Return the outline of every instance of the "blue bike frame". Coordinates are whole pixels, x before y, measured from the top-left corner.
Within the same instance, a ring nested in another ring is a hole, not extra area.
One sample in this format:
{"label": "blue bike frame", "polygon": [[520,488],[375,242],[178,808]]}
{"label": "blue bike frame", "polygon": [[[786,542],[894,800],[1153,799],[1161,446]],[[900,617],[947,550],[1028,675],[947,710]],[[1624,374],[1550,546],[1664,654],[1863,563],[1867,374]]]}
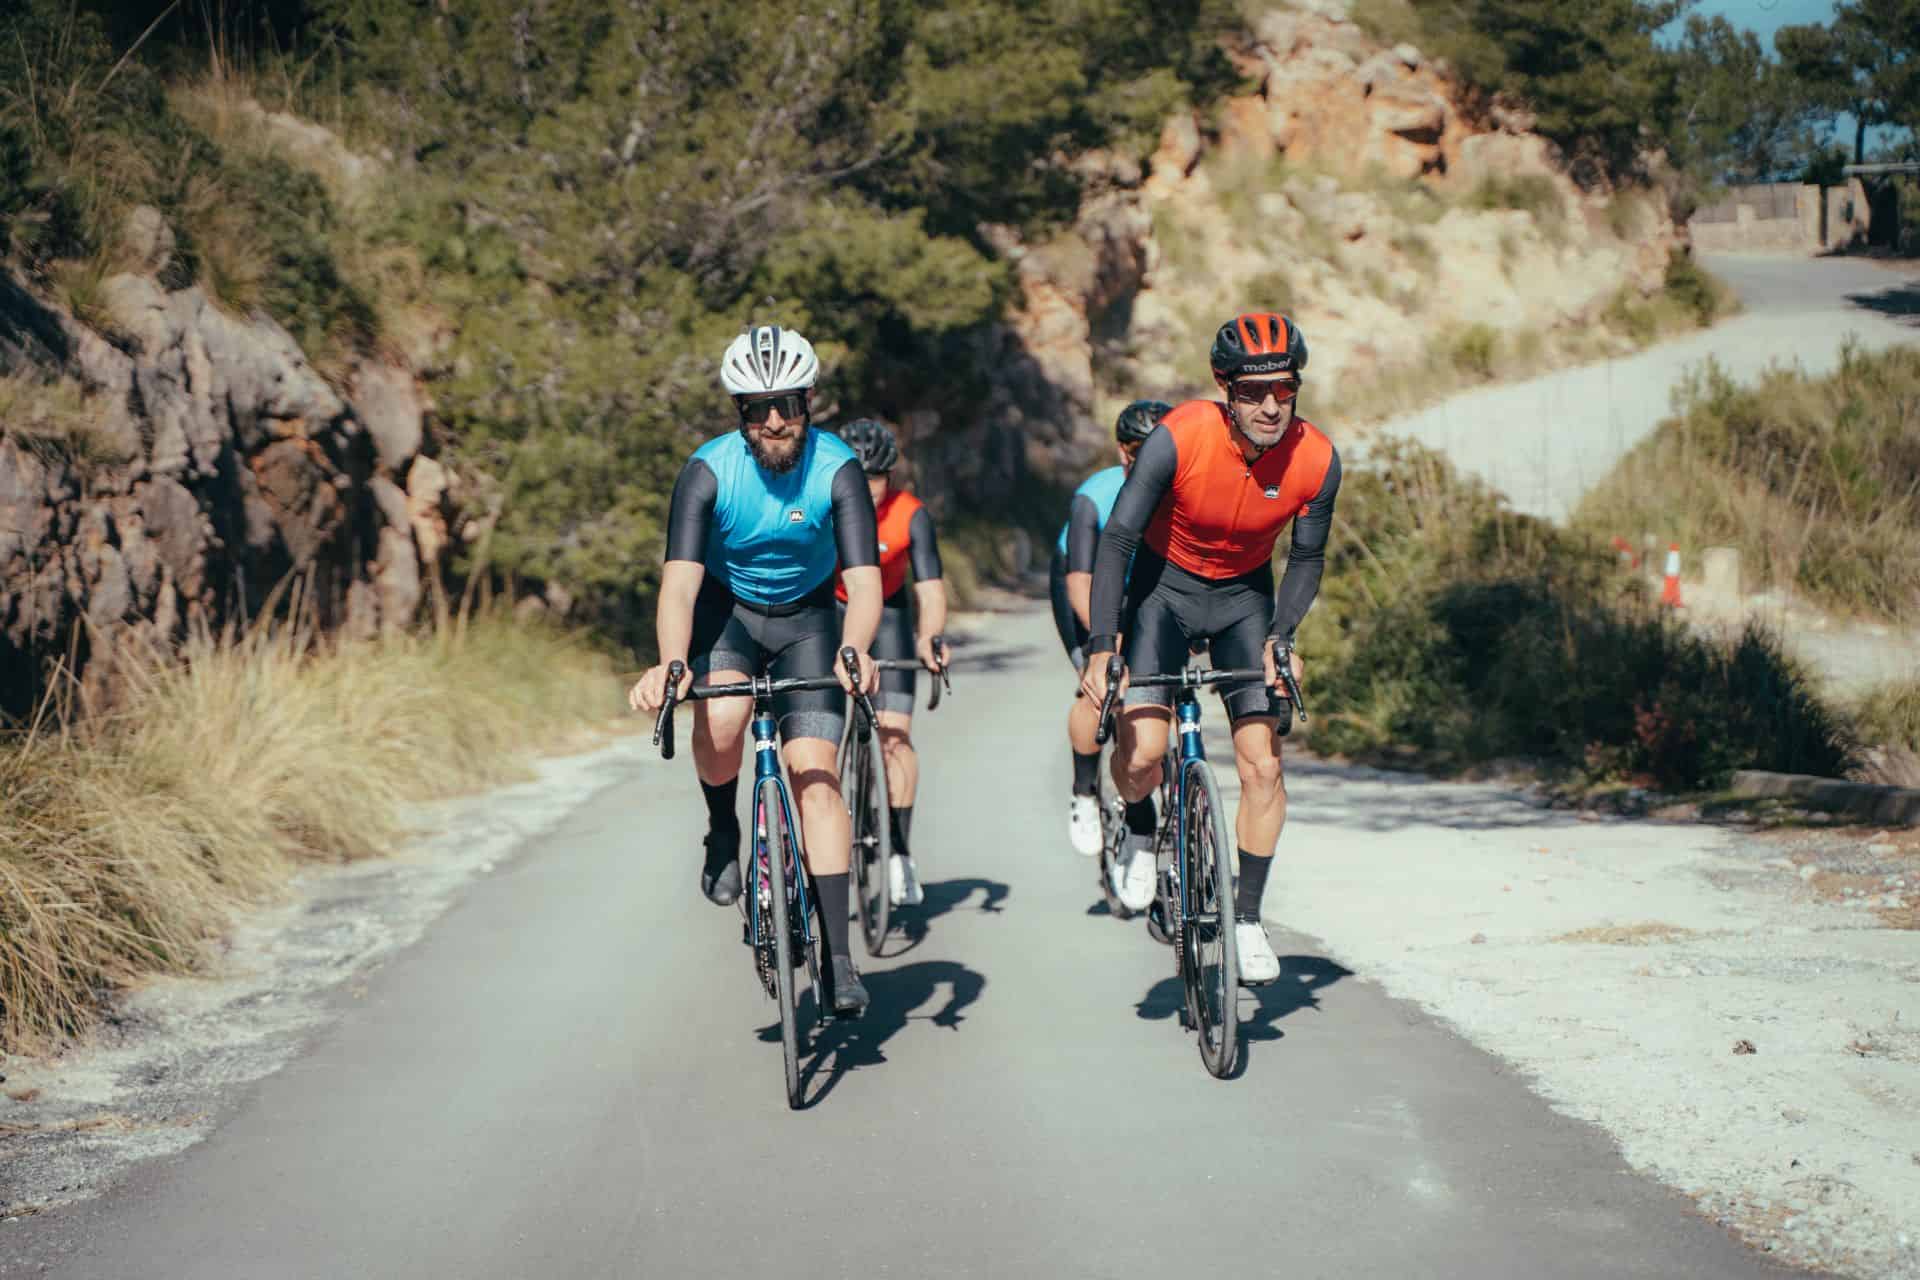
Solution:
{"label": "blue bike frame", "polygon": [[1196,907],[1184,877],[1184,846],[1188,832],[1184,780],[1189,768],[1206,761],[1201,726],[1201,715],[1196,688],[1183,685],[1176,694],[1176,710],[1178,741],[1176,769],[1167,771],[1163,781],[1171,789],[1174,818],[1173,847],[1170,851],[1174,883],[1183,921],[1190,924],[1196,916]]}
{"label": "blue bike frame", "polygon": [[769,854],[761,785],[769,779],[776,784],[784,823],[789,836],[786,849],[786,879],[791,888],[794,910],[799,913],[800,956],[805,956],[813,942],[810,885],[800,860],[792,856],[800,838],[777,749],[776,722],[771,707],[757,698],[751,725],[754,742],[754,887],[748,907],[749,937],[756,941],[762,937],[760,913],[762,909],[760,886],[770,884]]}

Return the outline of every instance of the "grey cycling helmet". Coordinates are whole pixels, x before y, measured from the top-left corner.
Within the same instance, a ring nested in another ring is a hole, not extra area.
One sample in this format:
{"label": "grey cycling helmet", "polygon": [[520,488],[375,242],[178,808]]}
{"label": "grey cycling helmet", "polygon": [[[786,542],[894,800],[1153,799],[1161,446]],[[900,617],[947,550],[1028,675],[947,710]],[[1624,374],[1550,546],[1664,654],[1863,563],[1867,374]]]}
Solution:
{"label": "grey cycling helmet", "polygon": [[844,424],[836,432],[856,453],[865,472],[869,474],[881,474],[889,471],[897,464],[899,453],[897,441],[892,430],[882,422],[869,418],[860,418]]}
{"label": "grey cycling helmet", "polygon": [[1128,405],[1120,412],[1115,425],[1115,435],[1117,442],[1124,445],[1139,444],[1145,440],[1171,410],[1172,406],[1163,402],[1148,400],[1136,400]]}

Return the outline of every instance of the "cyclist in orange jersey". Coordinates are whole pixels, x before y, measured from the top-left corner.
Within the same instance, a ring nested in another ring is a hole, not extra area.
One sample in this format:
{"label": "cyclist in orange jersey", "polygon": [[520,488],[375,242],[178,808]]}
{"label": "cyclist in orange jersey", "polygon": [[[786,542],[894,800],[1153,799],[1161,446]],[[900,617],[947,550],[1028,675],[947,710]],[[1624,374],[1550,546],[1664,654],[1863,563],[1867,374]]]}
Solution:
{"label": "cyclist in orange jersey", "polygon": [[[1260,902],[1287,810],[1280,743],[1291,712],[1276,695],[1283,661],[1298,679],[1303,669],[1293,651],[1294,634],[1318,591],[1341,473],[1339,455],[1326,435],[1294,411],[1309,351],[1294,322],[1276,313],[1248,313],[1228,321],[1216,334],[1209,361],[1224,401],[1193,400],[1176,407],[1144,445],[1115,502],[1096,555],[1083,690],[1098,704],[1106,693],[1106,659],[1119,648],[1131,673],[1173,674],[1203,642],[1216,668],[1263,668],[1265,683],[1224,690],[1242,791],[1236,822],[1239,864],[1235,898],[1236,939],[1243,982],[1258,984],[1278,978],[1278,962],[1260,920]],[[1116,889],[1129,907],[1156,910],[1152,792],[1159,782],[1170,729],[1169,692],[1126,689],[1111,772],[1126,807],[1132,847]],[[1275,591],[1272,559],[1278,537],[1292,526],[1285,574]]]}
{"label": "cyclist in orange jersey", "polygon": [[[853,449],[865,471],[877,518],[883,601],[882,617],[872,653],[877,660],[916,658],[931,672],[947,662],[944,642],[937,653],[934,641],[946,628],[947,605],[937,540],[931,515],[915,495],[893,486],[891,475],[900,455],[893,430],[875,419],[858,419],[839,427],[838,434]],[[893,905],[916,905],[925,900],[909,844],[918,779],[918,757],[910,736],[918,674],[890,669],[879,674],[879,691],[871,696],[878,713],[892,819],[889,891]],[[914,584],[910,600],[906,588],[910,570]]]}

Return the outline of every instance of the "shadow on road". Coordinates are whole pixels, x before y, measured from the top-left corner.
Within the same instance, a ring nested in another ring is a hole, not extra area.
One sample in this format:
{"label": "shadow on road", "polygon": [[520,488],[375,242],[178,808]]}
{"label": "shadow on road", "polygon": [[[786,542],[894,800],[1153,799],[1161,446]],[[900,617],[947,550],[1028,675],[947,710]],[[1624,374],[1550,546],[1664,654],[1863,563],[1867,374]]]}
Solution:
{"label": "shadow on road", "polygon": [[1910,281],[1869,293],[1847,294],[1848,301],[1864,309],[1888,316],[1911,325],[1920,325],[1920,281]]}
{"label": "shadow on road", "polygon": [[[1350,975],[1352,971],[1326,957],[1295,954],[1280,956],[1280,977],[1264,987],[1241,988],[1239,1004],[1242,1038],[1246,1045],[1283,1039],[1285,1034],[1277,1024],[1280,1020],[1302,1009],[1319,1009],[1318,991]],[[1180,979],[1171,975],[1153,984],[1135,1009],[1142,1020],[1165,1020],[1178,1022],[1184,1008],[1184,986]],[[1245,1072],[1251,1048],[1244,1048],[1231,1078],[1237,1078]]]}
{"label": "shadow on road", "polygon": [[968,909],[981,913],[999,913],[1011,887],[1005,883],[981,878],[966,878],[922,884],[926,900],[918,906],[894,908],[894,917],[905,944],[882,952],[882,958],[891,958],[911,952],[930,935],[930,921],[961,909],[977,893],[982,896],[979,905]]}
{"label": "shadow on road", "polygon": [[[825,1099],[850,1071],[886,1062],[885,1043],[913,1021],[925,1021],[940,1029],[958,1030],[965,1009],[977,1001],[987,982],[982,975],[955,961],[927,961],[862,975],[872,997],[866,1015],[854,1020],[831,1019],[816,1028],[800,1074],[808,1108]],[[945,1003],[929,1015],[915,1012],[935,999],[943,987],[946,992]],[[778,1043],[778,1022],[760,1030],[761,1039]]]}

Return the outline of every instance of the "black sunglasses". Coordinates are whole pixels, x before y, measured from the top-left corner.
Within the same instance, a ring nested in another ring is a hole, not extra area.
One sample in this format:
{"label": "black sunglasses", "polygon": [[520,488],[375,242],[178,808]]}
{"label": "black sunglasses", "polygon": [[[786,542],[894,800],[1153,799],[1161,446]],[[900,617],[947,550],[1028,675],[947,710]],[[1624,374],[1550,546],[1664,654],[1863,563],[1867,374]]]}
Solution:
{"label": "black sunglasses", "polygon": [[790,392],[762,398],[737,398],[736,402],[743,421],[756,425],[765,423],[772,412],[777,410],[786,421],[799,420],[807,411],[808,398],[805,392]]}
{"label": "black sunglasses", "polygon": [[1299,388],[1297,383],[1270,381],[1243,381],[1230,384],[1229,392],[1233,400],[1239,403],[1256,406],[1263,403],[1270,392],[1279,404],[1285,404],[1296,398]]}

